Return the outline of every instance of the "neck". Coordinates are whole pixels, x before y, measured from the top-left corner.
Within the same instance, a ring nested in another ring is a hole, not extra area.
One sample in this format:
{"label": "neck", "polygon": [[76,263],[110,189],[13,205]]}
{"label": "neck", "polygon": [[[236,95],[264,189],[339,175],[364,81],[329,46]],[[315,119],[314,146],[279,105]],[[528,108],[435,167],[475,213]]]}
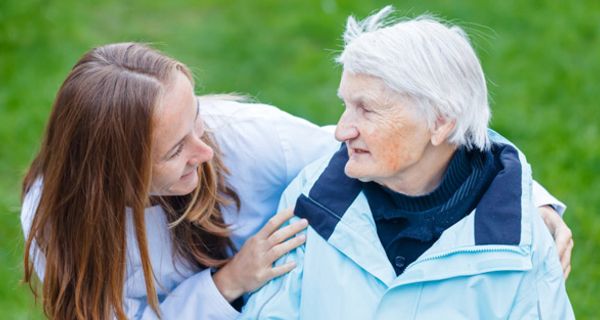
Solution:
{"label": "neck", "polygon": [[457,148],[456,146],[448,143],[445,143],[438,146],[429,145],[425,150],[421,158],[413,165],[394,176],[381,181],[375,181],[385,186],[393,191],[412,196],[419,196],[432,192],[440,183],[451,159]]}

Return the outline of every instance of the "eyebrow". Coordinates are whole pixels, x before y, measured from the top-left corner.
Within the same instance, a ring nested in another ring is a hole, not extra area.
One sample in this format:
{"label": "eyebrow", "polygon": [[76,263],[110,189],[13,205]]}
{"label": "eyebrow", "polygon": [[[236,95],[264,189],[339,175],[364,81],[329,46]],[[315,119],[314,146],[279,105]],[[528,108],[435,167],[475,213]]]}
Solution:
{"label": "eyebrow", "polygon": [[338,98],[343,101],[348,101],[352,103],[372,103],[374,102],[372,98],[368,95],[366,95],[362,93],[355,94],[351,94],[349,98],[348,96],[345,100],[339,92],[338,93]]}
{"label": "eyebrow", "polygon": [[[365,94],[364,92],[350,92],[346,98],[350,101],[368,101],[372,100],[369,94]],[[337,97],[341,100],[345,100],[341,91],[337,90]]]}

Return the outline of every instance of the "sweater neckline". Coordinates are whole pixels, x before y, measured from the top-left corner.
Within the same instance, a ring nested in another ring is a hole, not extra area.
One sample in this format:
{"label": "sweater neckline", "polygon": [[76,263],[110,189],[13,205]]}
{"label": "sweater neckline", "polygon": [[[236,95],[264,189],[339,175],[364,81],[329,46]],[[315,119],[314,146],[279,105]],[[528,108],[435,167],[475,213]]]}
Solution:
{"label": "sweater neckline", "polygon": [[459,148],[453,155],[446,171],[443,176],[442,180],[438,186],[431,192],[425,195],[413,196],[400,193],[392,190],[384,186],[380,186],[383,191],[388,195],[397,208],[402,208],[402,210],[408,213],[413,212],[419,214],[432,208],[440,206],[448,201],[456,191],[472,173],[473,169],[470,162],[467,151],[463,148]]}

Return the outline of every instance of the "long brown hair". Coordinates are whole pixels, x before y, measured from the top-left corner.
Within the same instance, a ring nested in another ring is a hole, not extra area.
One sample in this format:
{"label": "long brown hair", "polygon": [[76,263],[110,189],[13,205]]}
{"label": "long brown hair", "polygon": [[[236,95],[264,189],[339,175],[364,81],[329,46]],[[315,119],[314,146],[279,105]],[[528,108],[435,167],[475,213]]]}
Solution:
{"label": "long brown hair", "polygon": [[123,303],[126,251],[126,207],[130,207],[143,270],[149,306],[159,315],[158,301],[145,230],[144,208],[151,203],[161,203],[172,226],[171,233],[176,253],[193,268],[218,267],[227,262],[227,251],[232,248],[227,227],[223,220],[219,207],[233,200],[239,206],[238,195],[223,182],[226,171],[213,140],[208,134],[203,139],[216,150],[214,159],[201,165],[198,170],[200,184],[191,195],[150,199],[149,195],[152,172],[151,158],[154,111],[175,72],[182,72],[193,82],[191,74],[183,64],[141,44],[123,43],[98,47],[85,54],[73,68],[57,93],[40,150],[31,165],[23,183],[23,196],[37,179],[43,179],[43,189],[25,246],[24,263],[24,280],[29,283],[37,298],[32,257],[36,247],[45,259],[42,286],[42,298],[45,315],[53,319],[126,319]]}

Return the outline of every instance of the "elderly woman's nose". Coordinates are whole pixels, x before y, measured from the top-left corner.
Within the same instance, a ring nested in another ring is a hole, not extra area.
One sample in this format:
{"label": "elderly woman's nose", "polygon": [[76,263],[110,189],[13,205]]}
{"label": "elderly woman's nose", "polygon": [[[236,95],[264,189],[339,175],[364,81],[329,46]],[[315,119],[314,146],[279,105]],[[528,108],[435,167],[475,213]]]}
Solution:
{"label": "elderly woman's nose", "polygon": [[340,119],[336,127],[335,134],[336,139],[341,142],[350,140],[356,138],[358,135],[358,131],[357,129],[348,118],[349,118],[346,112],[345,112]]}

